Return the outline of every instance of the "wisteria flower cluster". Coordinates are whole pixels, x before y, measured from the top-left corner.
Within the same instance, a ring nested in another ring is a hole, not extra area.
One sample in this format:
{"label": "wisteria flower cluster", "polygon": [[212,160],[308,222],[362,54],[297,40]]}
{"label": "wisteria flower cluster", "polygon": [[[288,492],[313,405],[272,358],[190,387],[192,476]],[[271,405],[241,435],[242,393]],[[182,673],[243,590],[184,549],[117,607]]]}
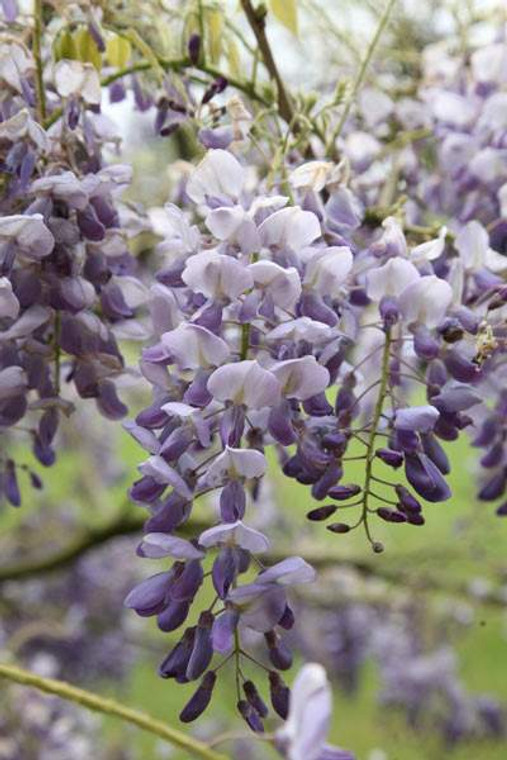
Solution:
{"label": "wisteria flower cluster", "polygon": [[[197,686],[179,717],[187,724],[202,715],[210,704],[218,677],[232,670],[237,710],[253,732],[262,733],[271,714],[262,694],[268,690],[272,709],[285,723],[270,737],[277,751],[289,760],[348,760],[350,753],[326,745],[331,709],[330,687],[321,665],[304,665],[291,693],[281,674],[293,665],[288,633],[296,624],[292,588],[315,581],[316,571],[302,556],[275,557],[269,530],[254,519],[269,465],[308,490],[314,503],[306,515],[309,525],[322,523],[337,539],[359,529],[376,555],[385,551],[376,534],[380,520],[405,532],[425,525],[425,509],[450,499],[448,444],[466,431],[481,451],[479,497],[507,516],[507,393],[505,389],[507,189],[507,45],[503,29],[495,40],[465,56],[440,44],[426,48],[415,94],[393,97],[374,86],[359,91],[374,48],[368,53],[350,97],[344,87],[315,116],[315,103],[288,95],[265,35],[264,9],[241,3],[257,45],[251,82],[220,72],[206,18],[215,7],[190,13],[179,58],[166,58],[106,3],[72,3],[60,19],[38,2],[25,34],[17,2],[4,2],[0,37],[0,497],[20,506],[19,472],[26,471],[34,488],[42,487],[40,476],[17,455],[18,434],[29,436],[36,459],[45,467],[54,464],[59,421],[85,399],[94,399],[103,416],[116,422],[129,411],[117,392],[127,340],[143,342],[137,379],[151,390],[151,403],[123,425],[146,454],[128,496],[149,512],[137,555],[162,563],[128,593],[124,604],[178,638],[159,666],[160,677]],[[199,162],[185,165],[164,212],[146,213],[120,198],[133,179],[131,167],[111,160],[120,138],[101,108],[104,87],[112,103],[133,101],[139,111],[153,110],[157,137],[179,136],[187,152],[186,134],[197,133]],[[416,663],[402,675],[385,655],[386,702],[410,701],[418,676],[438,672],[456,712],[460,707],[445,656]],[[136,262],[131,241],[140,232],[162,231],[162,239],[147,261]],[[259,59],[274,84],[257,87]],[[252,101],[222,95],[232,84]],[[264,687],[245,675],[246,667],[265,677]],[[360,475],[349,476],[351,462],[360,463]],[[319,122],[317,115],[343,107]],[[153,276],[154,257],[162,264]]]}
{"label": "wisteria flower cluster", "polygon": [[[80,399],[94,398],[102,414],[115,421],[128,411],[117,395],[114,380],[123,370],[124,362],[117,340],[140,336],[128,326],[136,308],[144,301],[145,291],[135,275],[135,263],[128,249],[128,220],[132,228],[133,213],[119,204],[119,197],[132,180],[130,166],[104,163],[103,149],[118,142],[114,127],[100,112],[101,89],[98,73],[91,64],[64,59],[46,68],[20,40],[5,33],[0,39],[0,81],[2,87],[0,133],[0,162],[2,173],[2,192],[0,228],[0,437],[5,441],[8,431],[23,429],[30,436],[35,457],[44,467],[53,464],[55,457],[54,441],[61,415],[71,414],[75,395],[62,392],[70,382]],[[2,444],[2,493],[14,507],[20,504],[18,471],[28,468],[23,462],[18,466]],[[33,486],[39,487],[40,478],[29,471]]]}
{"label": "wisteria flower cluster", "polygon": [[[449,499],[448,460],[439,440],[451,441],[473,422],[467,412],[482,401],[475,387],[485,373],[478,358],[480,340],[490,340],[484,361],[497,349],[492,328],[472,306],[478,301],[486,308],[498,295],[500,280],[482,289],[480,274],[491,271],[472,257],[473,237],[463,232],[452,244],[444,235],[415,246],[409,245],[399,220],[390,216],[368,246],[361,246],[361,219],[349,213],[353,201],[347,188],[338,187],[322,205],[314,191],[303,188],[302,205],[289,204],[286,195],[252,195],[246,186],[246,169],[228,150],[210,150],[187,181],[186,194],[206,223],[204,233],[173,205],[167,208],[174,233],[161,247],[172,256],[152,290],[151,309],[157,341],[143,352],[141,370],[154,388],[153,402],[127,428],[151,456],[140,466],[141,477],[131,489],[132,498],[151,507],[139,553],[149,558],[173,557],[172,569],[151,577],[129,595],[126,603],[142,615],[156,615],[162,631],[181,627],[204,580],[203,559],[214,552],[211,579],[217,599],[189,629],[161,666],[161,675],[187,681],[206,674],[183,719],[193,718],[207,706],[215,680],[212,654],[246,656],[240,640],[248,627],[264,634],[271,665],[284,671],[292,661],[279,632],[293,625],[284,587],[313,580],[314,572],[300,557],[288,558],[270,568],[257,556],[269,551],[269,538],[248,526],[248,516],[267,467],[265,448],[273,445],[285,475],[309,486],[316,505],[307,516],[312,521],[331,520],[327,529],[340,534],[362,526],[376,553],[384,549],[372,535],[371,518],[418,527],[424,523],[422,502],[441,502]],[[195,500],[218,489],[220,494],[219,523],[187,541],[174,534],[189,520]],[[239,708],[249,724],[260,730],[264,710],[237,695]],[[364,460],[364,482],[343,483],[344,470],[349,459]],[[249,583],[238,584],[253,558],[258,569]],[[414,391],[420,385],[426,394],[425,403],[413,405]],[[313,165],[305,166],[306,176],[313,176]],[[341,515],[355,513],[352,523]]]}

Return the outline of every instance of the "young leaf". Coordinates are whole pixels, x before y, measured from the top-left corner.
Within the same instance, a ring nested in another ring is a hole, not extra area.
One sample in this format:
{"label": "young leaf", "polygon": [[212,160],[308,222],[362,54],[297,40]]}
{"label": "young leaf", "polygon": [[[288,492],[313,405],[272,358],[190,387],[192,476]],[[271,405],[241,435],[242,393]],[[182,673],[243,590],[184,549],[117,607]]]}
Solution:
{"label": "young leaf", "polygon": [[106,50],[106,57],[109,64],[114,67],[123,68],[127,65],[131,55],[131,43],[126,38],[116,35],[107,41]]}
{"label": "young leaf", "polygon": [[207,37],[210,60],[214,64],[218,63],[219,60],[222,53],[223,31],[223,16],[221,11],[217,9],[208,9],[205,14],[206,28]]}
{"label": "young leaf", "polygon": [[99,72],[102,65],[102,58],[95,41],[89,31],[84,26],[75,32],[74,39],[77,49],[77,57],[79,61],[92,63]]}
{"label": "young leaf", "polygon": [[76,44],[70,31],[66,28],[63,28],[56,37],[53,43],[53,54],[55,62],[64,59],[72,59],[74,60],[78,58],[78,53]]}
{"label": "young leaf", "polygon": [[297,37],[298,35],[298,21],[297,0],[270,0],[270,5],[271,11],[276,18]]}
{"label": "young leaf", "polygon": [[234,40],[229,38],[227,45],[227,54],[229,69],[230,73],[235,77],[240,77],[241,74],[240,59],[238,48]]}

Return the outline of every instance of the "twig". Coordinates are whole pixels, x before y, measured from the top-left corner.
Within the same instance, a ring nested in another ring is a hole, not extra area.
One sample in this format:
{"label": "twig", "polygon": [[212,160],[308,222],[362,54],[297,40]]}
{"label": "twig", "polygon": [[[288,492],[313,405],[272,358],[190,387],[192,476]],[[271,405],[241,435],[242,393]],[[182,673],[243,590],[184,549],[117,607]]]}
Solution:
{"label": "twig", "polygon": [[43,29],[43,0],[34,0],[34,30],[32,47],[36,66],[36,82],[37,106],[41,124],[46,120],[46,98],[43,77],[43,68],[41,44]]}
{"label": "twig", "polygon": [[335,141],[339,136],[347,119],[356,96],[364,80],[369,65],[382,34],[388,22],[396,0],[389,0],[389,1],[380,19],[374,35],[367,50],[364,58],[359,69],[351,91],[345,102],[341,117],[335,129],[331,138],[329,147],[333,146]]}
{"label": "twig", "polygon": [[32,687],[46,693],[55,695],[67,701],[71,701],[96,712],[117,717],[165,740],[177,747],[186,751],[192,756],[209,760],[227,760],[226,756],[216,752],[200,741],[168,726],[163,722],[141,711],[131,708],[112,699],[106,698],[94,693],[71,685],[63,681],[43,677],[24,669],[12,665],[0,664],[0,677],[4,678],[22,685]]}
{"label": "twig", "polygon": [[[293,122],[295,114],[294,108],[279,71],[266,35],[265,26],[265,21],[266,13],[265,8],[254,9],[250,0],[241,0],[241,5],[257,41],[264,64],[270,76],[274,81],[277,88],[279,115],[289,124]],[[300,129],[296,120],[293,125],[293,131],[297,132]]]}

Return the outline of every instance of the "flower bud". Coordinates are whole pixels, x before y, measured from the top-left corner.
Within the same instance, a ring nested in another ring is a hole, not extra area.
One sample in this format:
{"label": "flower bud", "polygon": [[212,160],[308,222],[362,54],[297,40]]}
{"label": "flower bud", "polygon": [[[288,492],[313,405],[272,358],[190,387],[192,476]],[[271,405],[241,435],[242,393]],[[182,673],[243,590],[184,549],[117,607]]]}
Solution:
{"label": "flower bud", "polygon": [[269,671],[269,677],[270,695],[272,706],[275,711],[283,720],[287,719],[289,708],[290,690],[286,685],[280,675],[275,671]]}
{"label": "flower bud", "polygon": [[211,700],[212,694],[216,681],[216,675],[214,671],[208,671],[204,676],[198,688],[194,693],[181,712],[179,717],[182,722],[186,723],[191,722],[200,716],[207,708]]}
{"label": "flower bud", "polygon": [[260,696],[254,683],[250,680],[243,683],[243,690],[247,700],[254,710],[263,718],[267,717],[268,713],[268,708]]}
{"label": "flower bud", "polygon": [[336,522],[326,526],[328,530],[334,533],[344,534],[350,532],[351,528],[348,524]]}
{"label": "flower bud", "polygon": [[327,505],[325,506],[319,507],[312,510],[307,513],[307,519],[314,521],[321,521],[326,519],[336,512],[337,509],[337,505]]}

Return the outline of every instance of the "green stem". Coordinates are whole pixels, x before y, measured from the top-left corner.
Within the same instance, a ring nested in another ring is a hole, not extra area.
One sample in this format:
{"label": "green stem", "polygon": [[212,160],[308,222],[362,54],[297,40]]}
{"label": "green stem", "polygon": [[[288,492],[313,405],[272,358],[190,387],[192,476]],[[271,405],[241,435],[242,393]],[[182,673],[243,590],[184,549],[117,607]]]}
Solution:
{"label": "green stem", "polygon": [[242,361],[247,359],[249,346],[250,334],[250,323],[244,323],[241,328],[241,337],[240,360]]}
{"label": "green stem", "polygon": [[33,46],[33,51],[36,67],[36,82],[37,104],[40,122],[43,123],[46,118],[46,101],[44,84],[43,79],[43,68],[41,44],[43,31],[43,0],[34,0],[34,23]]}
{"label": "green stem", "polygon": [[370,494],[370,488],[372,477],[373,462],[375,455],[375,443],[378,432],[378,428],[381,417],[389,379],[389,363],[390,357],[391,337],[389,329],[387,329],[382,355],[380,384],[367,443],[365,474],[362,502],[362,513],[360,521],[364,524],[365,529],[368,539],[373,546],[374,542],[369,529],[368,520],[368,498]]}
{"label": "green stem", "polygon": [[389,1],[380,19],[374,35],[367,50],[364,58],[362,61],[350,93],[345,102],[342,114],[337,126],[334,131],[328,147],[331,148],[336,140],[339,136],[347,119],[356,96],[364,80],[367,70],[379,41],[388,22],[394,6],[397,0],[389,0]]}
{"label": "green stem", "polygon": [[61,385],[60,381],[61,373],[61,349],[60,342],[61,320],[61,316],[59,311],[56,311],[54,321],[54,352],[55,350],[54,365],[55,376],[54,380],[55,396],[59,397]]}
{"label": "green stem", "polygon": [[143,712],[129,707],[113,700],[74,686],[62,681],[43,677],[16,666],[0,664],[0,677],[27,686],[33,687],[43,692],[55,695],[65,700],[73,702],[96,712],[117,717],[165,740],[177,747],[184,750],[194,757],[202,758],[206,760],[227,760],[226,756],[218,753],[211,749],[203,743],[173,728]]}

